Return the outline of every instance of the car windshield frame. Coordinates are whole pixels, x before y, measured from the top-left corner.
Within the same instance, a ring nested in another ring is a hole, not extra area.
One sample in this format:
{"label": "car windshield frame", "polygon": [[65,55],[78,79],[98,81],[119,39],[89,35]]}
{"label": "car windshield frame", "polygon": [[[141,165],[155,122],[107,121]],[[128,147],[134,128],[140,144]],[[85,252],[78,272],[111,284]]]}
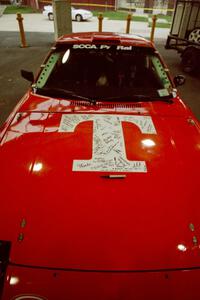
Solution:
{"label": "car windshield frame", "polygon": [[164,99],[173,97],[173,84],[167,70],[158,53],[154,48],[148,47],[129,46],[97,44],[66,44],[60,45],[51,51],[44,64],[43,67],[34,84],[34,92],[38,94],[60,98],[68,99],[72,96],[78,99],[90,99],[104,101],[116,101],[120,100],[147,101],[151,99]]}

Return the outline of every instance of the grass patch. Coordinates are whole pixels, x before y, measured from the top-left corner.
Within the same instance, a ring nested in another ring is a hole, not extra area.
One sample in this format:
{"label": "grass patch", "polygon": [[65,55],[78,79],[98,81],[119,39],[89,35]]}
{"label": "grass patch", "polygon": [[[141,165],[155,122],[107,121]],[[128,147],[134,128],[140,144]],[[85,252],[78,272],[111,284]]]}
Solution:
{"label": "grass patch", "polygon": [[[110,20],[126,20],[127,16],[130,13],[127,11],[123,11],[119,10],[121,11],[102,11],[104,12],[93,11],[93,15],[97,17],[98,17],[99,13],[102,13],[104,18],[106,18]],[[167,23],[162,23],[160,22],[158,26],[162,28],[167,28],[171,25],[166,24],[168,23],[171,24],[172,20],[172,16],[162,15],[164,14],[160,14],[156,15],[158,19],[166,20]],[[134,11],[133,14],[133,21],[138,22],[148,22],[148,18],[152,18],[152,15],[150,14],[138,15],[134,15]]]}
{"label": "grass patch", "polygon": [[[126,20],[127,18],[128,12],[116,11],[107,11],[101,12],[93,11],[93,15],[97,17],[98,17],[99,13],[102,13],[104,18],[106,18],[110,20]],[[147,22],[148,20],[146,16],[134,16],[134,13],[133,15],[133,21],[140,22]]]}
{"label": "grass patch", "polygon": [[148,18],[144,16],[145,17],[141,16],[134,16],[133,14],[133,21],[140,22],[148,22]]}
{"label": "grass patch", "polygon": [[[170,28],[171,26],[172,21],[172,17],[171,16],[161,15],[163,14],[160,14],[156,15],[157,17],[156,27],[159,28]],[[152,25],[152,23],[149,19],[149,27],[153,26]],[[159,20],[162,21],[160,20],[164,20],[167,22],[159,22]],[[149,18],[152,18],[152,15],[149,15]]]}
{"label": "grass patch", "polygon": [[[157,22],[156,24],[156,28],[171,28],[171,24],[167,23],[161,23]],[[152,23],[149,23],[148,27],[152,27]]]}
{"label": "grass patch", "polygon": [[19,13],[23,14],[30,13],[36,13],[41,12],[36,9],[26,6],[21,6],[19,7],[11,5],[8,5],[5,10],[4,13],[5,14],[14,14]]}
{"label": "grass patch", "polygon": [[[159,14],[157,15],[156,15],[158,19],[162,19],[167,21],[169,23],[173,22],[172,21],[172,16],[162,15],[164,14]],[[149,17],[152,17],[150,14]]]}

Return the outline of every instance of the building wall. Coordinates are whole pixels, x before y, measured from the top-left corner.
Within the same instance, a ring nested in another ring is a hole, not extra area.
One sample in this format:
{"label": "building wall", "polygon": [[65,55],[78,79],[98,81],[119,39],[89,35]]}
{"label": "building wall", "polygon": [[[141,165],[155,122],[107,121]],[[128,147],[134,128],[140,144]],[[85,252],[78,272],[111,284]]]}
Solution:
{"label": "building wall", "polygon": [[[72,7],[73,6],[77,8],[83,8],[93,10],[93,9],[98,10],[103,10],[101,11],[108,10],[114,10],[116,6],[116,1],[118,0],[71,0]],[[52,2],[52,0],[39,0],[39,6],[41,7],[45,5],[53,3]],[[28,0],[30,3],[36,0]]]}
{"label": "building wall", "polygon": [[113,9],[111,10],[115,9],[115,4],[116,0],[71,0],[72,4],[73,5],[79,7],[86,7],[90,9]]}
{"label": "building wall", "polygon": [[[155,13],[155,14],[159,13],[163,13],[172,12],[173,9],[175,4],[175,0],[118,0],[118,8],[128,9],[129,10],[133,10],[137,13]],[[169,8],[169,12],[168,10]]]}
{"label": "building wall", "polygon": [[[172,7],[175,2],[175,0],[71,0],[72,5],[78,8],[84,8],[92,10],[97,10],[101,11],[108,10],[113,10],[117,8],[121,8],[131,10],[129,9],[137,10],[137,12],[144,12],[143,8],[146,7],[147,9],[148,7],[147,12],[152,8],[157,9],[162,8],[166,9],[168,8],[172,9]],[[21,0],[24,1],[22,2],[27,1],[27,5],[29,5],[35,7],[34,3],[39,2],[39,6],[42,8],[43,6],[48,4],[52,4],[52,0]],[[0,0],[1,1],[11,1],[9,0]],[[200,1],[200,0],[196,0],[196,1]]]}

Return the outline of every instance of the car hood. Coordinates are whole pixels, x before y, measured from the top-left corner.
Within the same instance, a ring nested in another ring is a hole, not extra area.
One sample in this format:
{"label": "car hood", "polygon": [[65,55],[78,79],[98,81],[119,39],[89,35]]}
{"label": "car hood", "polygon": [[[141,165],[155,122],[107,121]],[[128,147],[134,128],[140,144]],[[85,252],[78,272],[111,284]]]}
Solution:
{"label": "car hood", "polygon": [[[198,189],[200,162],[200,135],[198,124],[184,113],[167,115],[169,105],[165,104],[165,114],[151,111],[147,107],[140,108],[135,105],[109,106],[73,105],[68,101],[59,101],[59,106],[44,105],[44,101],[52,103],[52,99],[44,99],[38,105],[22,106],[5,133],[1,142],[0,153],[0,164],[3,177],[1,181],[1,206],[0,235],[2,240],[12,241],[10,261],[16,264],[68,269],[99,270],[154,270],[200,266],[199,246],[200,232],[200,221]],[[113,160],[118,161],[114,167]]]}
{"label": "car hood", "polygon": [[73,9],[71,10],[77,13],[84,14],[92,14],[91,11],[83,9]]}
{"label": "car hood", "polygon": [[[84,9],[73,9],[72,7],[72,11],[77,12],[75,13],[87,14],[90,13],[88,14],[93,14],[89,11]],[[53,12],[53,7],[50,5],[46,5],[48,6],[44,6],[44,10],[51,12]]]}
{"label": "car hood", "polygon": [[44,6],[44,10],[51,12],[53,12],[53,7],[50,5],[46,5],[48,6]]}

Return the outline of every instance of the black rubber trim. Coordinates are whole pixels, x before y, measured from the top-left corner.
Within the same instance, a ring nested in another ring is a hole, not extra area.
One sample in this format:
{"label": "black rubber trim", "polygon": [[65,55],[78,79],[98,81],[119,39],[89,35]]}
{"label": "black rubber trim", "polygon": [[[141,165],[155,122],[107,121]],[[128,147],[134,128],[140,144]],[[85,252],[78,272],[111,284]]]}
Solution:
{"label": "black rubber trim", "polygon": [[55,271],[75,272],[88,273],[153,273],[164,272],[162,273],[170,272],[189,271],[199,270],[200,272],[200,266],[196,267],[184,268],[180,268],[158,269],[152,270],[154,269],[146,270],[96,270],[82,269],[62,268],[55,268],[43,266],[35,266],[19,264],[14,263],[10,262],[9,265],[9,266],[18,267],[23,267],[23,268],[44,270]]}
{"label": "black rubber trim", "polygon": [[0,300],[3,292],[4,282],[4,281],[6,273],[6,270],[9,263],[9,258],[11,246],[11,242],[7,241],[1,241],[0,239]]}

